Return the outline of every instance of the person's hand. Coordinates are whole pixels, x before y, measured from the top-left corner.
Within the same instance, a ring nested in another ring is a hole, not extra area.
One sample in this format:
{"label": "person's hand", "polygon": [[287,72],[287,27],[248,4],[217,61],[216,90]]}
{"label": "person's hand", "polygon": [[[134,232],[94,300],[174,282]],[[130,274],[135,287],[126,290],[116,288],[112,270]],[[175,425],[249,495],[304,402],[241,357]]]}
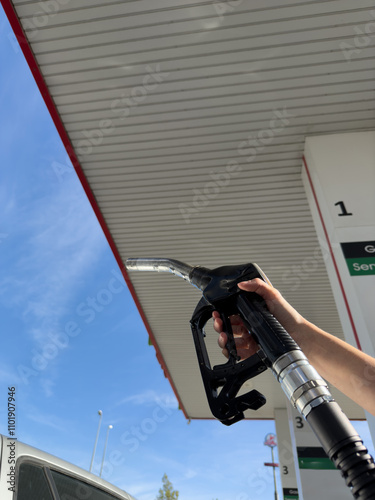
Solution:
{"label": "person's hand", "polygon": [[[298,331],[305,320],[283,297],[278,290],[268,284],[259,278],[239,283],[238,286],[241,290],[258,293],[264,300],[269,310],[292,337],[298,336]],[[259,348],[255,341],[243,323],[239,316],[231,316],[231,322],[238,355],[244,360],[256,352]],[[228,353],[225,347],[227,340],[227,336],[223,329],[223,323],[218,312],[214,310],[213,314],[214,322],[214,328],[219,334],[218,343],[221,348],[224,355],[228,358]]]}
{"label": "person's hand", "polygon": [[[239,316],[234,315],[229,318],[231,322],[232,329],[238,356],[242,359],[246,359],[256,352],[259,348],[257,344],[246,328]],[[223,323],[218,312],[214,310],[213,314],[214,322],[214,328],[219,334],[218,343],[221,348],[224,355],[228,358],[228,352],[225,346],[227,342],[227,334],[223,330]]]}

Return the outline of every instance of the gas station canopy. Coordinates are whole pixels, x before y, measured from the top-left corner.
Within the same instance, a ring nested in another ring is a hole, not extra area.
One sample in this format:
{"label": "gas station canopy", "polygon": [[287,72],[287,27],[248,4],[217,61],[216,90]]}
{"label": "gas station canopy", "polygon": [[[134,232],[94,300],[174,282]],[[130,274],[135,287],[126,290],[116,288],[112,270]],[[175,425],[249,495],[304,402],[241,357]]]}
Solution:
{"label": "gas station canopy", "polygon": [[[127,275],[123,264],[128,257],[167,257],[212,268],[224,265],[256,262],[298,311],[325,330],[344,338],[324,262],[324,243],[318,240],[301,177],[305,137],[375,129],[375,91],[374,0],[293,1],[279,0],[248,1],[170,0],[105,1],[101,0],[1,1],[63,142],[134,297],[160,361],[187,418],[212,418],[202,386],[188,322],[201,293],[171,275],[139,273]],[[257,412],[247,414],[247,418],[273,418],[275,408],[285,408],[286,400],[271,373],[266,373],[246,383],[246,388],[256,388],[266,395],[268,404]],[[363,410],[333,389],[342,409],[352,418],[364,418]],[[218,364],[222,360],[214,335],[207,335]]]}

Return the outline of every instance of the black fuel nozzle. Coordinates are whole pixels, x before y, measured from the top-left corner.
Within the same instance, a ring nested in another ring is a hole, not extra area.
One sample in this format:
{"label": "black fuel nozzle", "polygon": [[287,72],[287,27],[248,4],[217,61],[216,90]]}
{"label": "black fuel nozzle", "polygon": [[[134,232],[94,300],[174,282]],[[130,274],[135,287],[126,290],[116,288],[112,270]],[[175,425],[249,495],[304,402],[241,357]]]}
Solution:
{"label": "black fuel nozzle", "polygon": [[[195,286],[202,291],[202,297],[197,306],[190,321],[199,365],[210,408],[214,416],[224,424],[229,425],[243,418],[245,409],[258,409],[266,402],[263,395],[254,390],[240,396],[237,395],[245,381],[259,374],[267,368],[264,358],[256,353],[248,359],[240,362],[229,318],[231,314],[239,314],[236,304],[239,293],[243,293],[238,288],[237,284],[242,281],[260,277],[268,282],[267,278],[256,264],[250,264],[227,266],[211,269],[199,266],[194,267],[174,259],[158,258],[140,258],[126,260],[126,267],[130,270],[169,272],[181,277]],[[219,312],[224,324],[228,339],[226,345],[229,355],[228,362],[212,367],[209,358],[204,338],[205,336],[204,325],[212,318],[212,314],[215,310]]]}
{"label": "black fuel nozzle", "polygon": [[231,294],[236,291],[237,283],[249,279],[260,277],[269,283],[271,283],[266,276],[256,264],[251,264],[228,266],[223,266],[212,270],[202,266],[192,266],[175,259],[163,258],[128,258],[125,263],[127,270],[163,272],[169,272],[184,279],[208,295],[210,299],[215,301],[220,298]]}
{"label": "black fuel nozzle", "polygon": [[[257,409],[266,401],[261,394],[252,391],[243,396],[237,395],[245,381],[257,375],[273,364],[276,359],[288,352],[299,348],[268,310],[263,300],[258,294],[244,291],[238,288],[238,282],[259,278],[270,284],[268,278],[256,264],[250,263],[220,267],[213,269],[198,266],[194,267],[174,259],[158,258],[127,259],[126,266],[130,270],[169,272],[181,277],[202,291],[202,297],[197,305],[190,322],[200,369],[210,408],[215,417],[228,425],[244,417],[243,412],[245,408]],[[212,367],[206,347],[204,328],[215,310],[220,314],[227,337],[226,348],[228,352],[228,362]],[[239,358],[230,319],[231,315],[239,315],[259,346],[259,351],[244,361]]]}

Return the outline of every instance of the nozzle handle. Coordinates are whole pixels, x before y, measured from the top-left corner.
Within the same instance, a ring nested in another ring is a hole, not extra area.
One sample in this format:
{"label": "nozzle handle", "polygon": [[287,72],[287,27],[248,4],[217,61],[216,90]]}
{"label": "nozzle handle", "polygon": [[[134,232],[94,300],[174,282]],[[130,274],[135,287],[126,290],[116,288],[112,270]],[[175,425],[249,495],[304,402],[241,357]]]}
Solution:
{"label": "nozzle handle", "polygon": [[269,311],[265,303],[261,297],[255,293],[249,292],[240,292],[237,297],[237,307],[240,315],[247,327],[255,337],[258,344],[262,349],[268,361],[271,365],[281,356],[291,351],[300,350],[300,348],[289,334]]}

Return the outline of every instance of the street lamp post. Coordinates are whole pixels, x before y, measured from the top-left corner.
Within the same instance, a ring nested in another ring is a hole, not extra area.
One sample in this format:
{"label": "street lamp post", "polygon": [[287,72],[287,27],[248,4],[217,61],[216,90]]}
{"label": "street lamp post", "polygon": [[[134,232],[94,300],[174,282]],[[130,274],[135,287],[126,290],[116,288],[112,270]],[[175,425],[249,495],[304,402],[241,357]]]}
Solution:
{"label": "street lamp post", "polygon": [[96,437],[94,446],[93,453],[90,466],[89,472],[91,472],[92,471],[93,463],[96,451],[97,444],[99,435],[102,418],[102,414],[103,414],[101,410],[99,410],[98,412],[99,418],[100,416],[99,421]]}
{"label": "street lamp post", "polygon": [[107,444],[108,440],[109,430],[113,428],[112,424],[111,426],[110,424],[107,429],[107,431],[105,443],[102,460],[100,472],[99,477],[103,476],[102,475],[102,473],[104,462],[106,452]]}
{"label": "street lamp post", "polygon": [[272,463],[273,472],[274,484],[274,490],[275,500],[279,500],[278,494],[277,491],[276,474],[275,469],[277,465],[274,461],[274,453],[273,448],[277,446],[276,440],[276,436],[270,433],[266,435],[264,445],[269,446],[271,449]]}
{"label": "street lamp post", "polygon": [[[275,496],[275,500],[278,500],[278,496],[276,482],[276,468],[277,467],[273,466],[273,476],[274,480]],[[273,447],[271,447],[272,463],[276,463],[274,461],[274,454]]]}

